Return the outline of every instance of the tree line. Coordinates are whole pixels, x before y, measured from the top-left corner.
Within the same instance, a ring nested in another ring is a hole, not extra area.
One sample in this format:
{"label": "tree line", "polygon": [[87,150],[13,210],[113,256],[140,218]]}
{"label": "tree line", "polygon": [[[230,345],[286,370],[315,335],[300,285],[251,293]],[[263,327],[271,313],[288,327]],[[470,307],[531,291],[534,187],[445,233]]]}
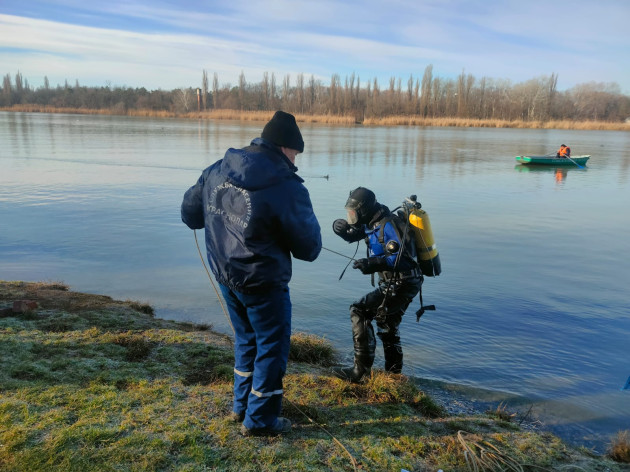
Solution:
{"label": "tree line", "polygon": [[554,73],[514,84],[507,79],[477,78],[463,71],[456,79],[434,76],[432,65],[428,65],[421,77],[392,77],[383,85],[375,78],[364,82],[354,73],[343,78],[338,74],[333,74],[328,85],[320,80],[300,73],[294,78],[287,74],[279,80],[274,73],[264,72],[261,82],[249,83],[242,71],[236,85],[220,84],[218,74],[214,73],[211,80],[206,70],[202,71],[201,82],[198,87],[184,87],[169,91],[110,86],[96,87],[81,86],[77,80],[72,86],[67,82],[52,88],[46,76],[42,87],[32,88],[19,71],[13,77],[9,73],[3,77],[0,95],[0,107],[10,107],[14,105],[35,105],[65,108],[107,109],[122,114],[132,110],[166,111],[180,113],[218,109],[229,109],[245,111],[272,111],[278,109],[301,114],[354,116],[357,122],[370,118],[381,118],[389,116],[412,115],[427,118],[455,117],[468,119],[538,121],[558,120],[622,122],[630,116],[630,97],[621,93],[619,84],[590,82],[577,85],[565,91],[557,90],[558,75]]}

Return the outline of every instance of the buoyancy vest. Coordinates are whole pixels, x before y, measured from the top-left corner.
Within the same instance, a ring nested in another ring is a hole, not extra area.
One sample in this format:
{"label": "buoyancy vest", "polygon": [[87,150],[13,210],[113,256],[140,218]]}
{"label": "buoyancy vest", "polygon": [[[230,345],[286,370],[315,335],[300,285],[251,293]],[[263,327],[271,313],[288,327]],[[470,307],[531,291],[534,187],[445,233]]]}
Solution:
{"label": "buoyancy vest", "polygon": [[[413,236],[410,230],[405,228],[405,223],[395,214],[390,213],[380,221],[380,227],[377,231],[376,239],[382,248],[384,255],[389,256],[393,255],[386,248],[388,241],[386,241],[386,225],[389,223],[393,229],[399,244],[399,251],[403,251],[397,259],[397,264],[392,269],[398,272],[406,272],[418,268],[416,247],[413,240]],[[393,253],[397,255],[397,251]]]}

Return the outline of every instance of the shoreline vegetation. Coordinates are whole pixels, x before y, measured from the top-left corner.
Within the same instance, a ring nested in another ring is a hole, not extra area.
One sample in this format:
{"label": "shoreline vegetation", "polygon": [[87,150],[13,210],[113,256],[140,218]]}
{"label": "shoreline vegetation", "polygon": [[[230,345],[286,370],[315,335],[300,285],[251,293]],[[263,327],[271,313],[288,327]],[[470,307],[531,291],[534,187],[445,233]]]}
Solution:
{"label": "shoreline vegetation", "polygon": [[232,338],[212,331],[212,327],[155,318],[151,306],[136,301],[119,301],[106,296],[72,292],[64,283],[0,281],[0,471],[80,470],[84,471],[125,470],[320,471],[435,471],[439,469],[451,471],[625,471],[630,460],[628,432],[620,432],[604,457],[587,449],[571,447],[553,435],[527,426],[527,415],[519,419],[501,405],[484,413],[454,413],[419,388],[412,378],[376,371],[365,384],[348,384],[330,375],[329,368],[338,358],[326,339],[299,332],[292,336],[282,413],[295,424],[290,434],[266,438],[243,438],[238,424],[230,421],[233,373]]}
{"label": "shoreline vegetation", "polygon": [[[567,130],[597,130],[630,131],[630,122],[624,122],[552,120],[544,121],[533,121],[444,117],[433,118],[416,115],[400,115],[365,118],[358,118],[353,115],[315,114],[294,113],[297,121],[301,123],[316,123],[330,125],[352,126],[356,125],[371,126],[463,127],[480,128],[554,129]],[[13,112],[40,113],[82,114],[93,115],[115,115],[135,117],[168,118],[207,120],[228,120],[265,122],[270,119],[276,111],[244,111],[228,109],[222,109],[206,111],[183,112],[143,109],[130,109],[123,111],[117,108],[90,109],[86,108],[57,107],[45,105],[24,104],[7,107],[0,107],[0,111]]]}

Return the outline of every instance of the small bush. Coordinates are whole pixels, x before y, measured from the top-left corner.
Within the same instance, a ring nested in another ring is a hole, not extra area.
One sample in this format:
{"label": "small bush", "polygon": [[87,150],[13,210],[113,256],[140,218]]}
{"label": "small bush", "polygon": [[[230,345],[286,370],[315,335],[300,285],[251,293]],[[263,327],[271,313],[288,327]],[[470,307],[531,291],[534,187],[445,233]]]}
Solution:
{"label": "small bush", "polygon": [[137,302],[130,302],[130,307],[139,312],[142,313],[152,316],[154,316],[154,309],[149,304],[145,304]]}
{"label": "small bush", "polygon": [[609,451],[609,456],[614,460],[618,462],[630,463],[630,430],[626,430],[624,431],[620,431],[617,435],[612,441]]}

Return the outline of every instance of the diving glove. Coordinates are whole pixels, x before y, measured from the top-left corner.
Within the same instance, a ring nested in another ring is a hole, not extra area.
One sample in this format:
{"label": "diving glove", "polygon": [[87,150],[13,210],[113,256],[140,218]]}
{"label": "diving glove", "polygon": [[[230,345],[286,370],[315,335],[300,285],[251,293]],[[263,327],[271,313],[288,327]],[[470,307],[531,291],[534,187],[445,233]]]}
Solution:
{"label": "diving glove", "polygon": [[358,269],[364,274],[372,274],[379,271],[387,270],[389,266],[388,265],[386,259],[383,257],[372,257],[368,258],[364,258],[357,260],[353,263],[353,268]]}
{"label": "diving glove", "polygon": [[351,225],[344,219],[336,219],[333,223],[333,231],[339,236],[343,239],[348,242],[356,242],[365,237],[365,233],[361,228]]}

